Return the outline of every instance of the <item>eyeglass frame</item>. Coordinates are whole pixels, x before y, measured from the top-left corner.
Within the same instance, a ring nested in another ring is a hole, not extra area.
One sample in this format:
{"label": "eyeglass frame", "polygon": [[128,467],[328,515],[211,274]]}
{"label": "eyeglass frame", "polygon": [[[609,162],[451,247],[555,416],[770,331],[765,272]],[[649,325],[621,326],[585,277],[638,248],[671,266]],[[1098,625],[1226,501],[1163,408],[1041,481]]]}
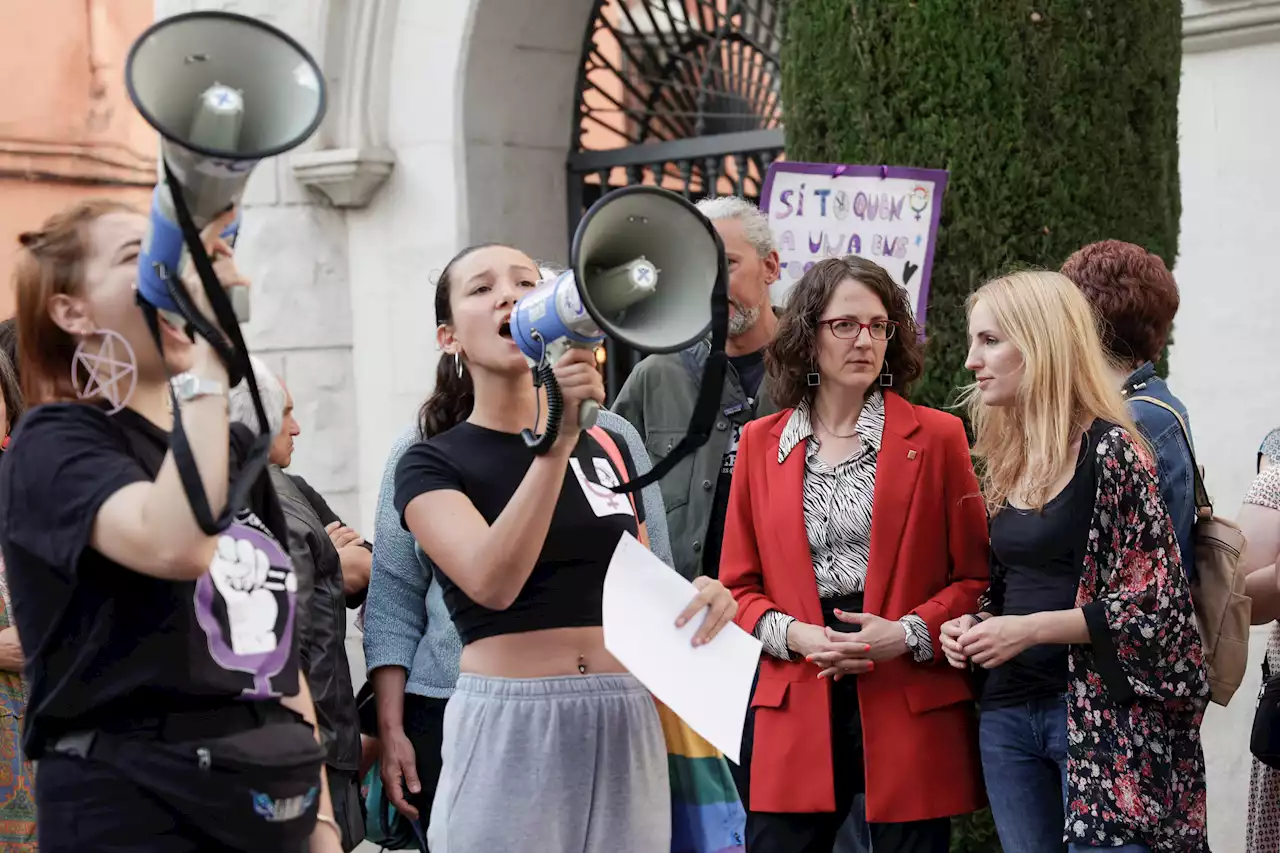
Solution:
{"label": "eyeglass frame", "polygon": [[[834,337],[840,340],[851,340],[856,342],[860,337],[862,331],[866,330],[871,340],[886,342],[893,338],[899,326],[899,322],[886,319],[873,321],[872,323],[863,323],[849,317],[838,317],[818,321],[816,325],[820,330],[822,326],[827,326]],[[833,323],[851,323],[858,326],[858,331],[850,338],[842,337],[835,332]],[[882,339],[876,338],[871,330],[871,325],[885,324],[886,328],[886,336]]]}

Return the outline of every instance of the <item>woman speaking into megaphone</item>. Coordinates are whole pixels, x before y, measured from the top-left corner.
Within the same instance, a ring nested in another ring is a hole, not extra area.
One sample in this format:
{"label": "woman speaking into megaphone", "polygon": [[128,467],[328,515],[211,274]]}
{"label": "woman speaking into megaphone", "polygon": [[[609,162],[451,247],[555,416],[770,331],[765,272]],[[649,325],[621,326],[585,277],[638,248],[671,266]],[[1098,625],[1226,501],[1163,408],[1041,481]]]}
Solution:
{"label": "woman speaking into megaphone", "polygon": [[[574,853],[653,853],[670,849],[670,793],[666,749],[653,698],[603,646],[602,588],[608,564],[623,533],[646,539],[642,506],[609,490],[634,472],[624,440],[603,430],[581,431],[577,418],[566,417],[550,451],[537,456],[520,434],[547,413],[545,389],[535,388],[528,363],[509,335],[515,303],[539,282],[538,267],[524,252],[496,244],[464,250],[446,266],[437,285],[435,307],[442,361],[434,394],[423,407],[424,440],[406,450],[397,468],[395,503],[407,528],[438,569],[446,603],[464,645],[458,682],[444,714],[442,769],[426,835],[432,853],[484,853],[514,849]],[[604,401],[603,384],[590,349],[570,349],[553,368],[568,412],[587,400]],[[695,642],[706,642],[730,621],[737,607],[723,585],[703,578],[696,598],[672,622],[703,619]]]}
{"label": "woman speaking into megaphone", "polygon": [[[26,659],[30,695],[23,747],[39,765],[36,792],[40,847],[46,853],[81,851],[336,851],[342,849],[321,772],[324,754],[316,740],[314,707],[300,673],[294,632],[297,582],[284,547],[286,523],[266,475],[254,479],[245,503],[210,536],[196,520],[170,442],[177,413],[211,513],[222,517],[232,474],[239,471],[255,438],[245,427],[228,427],[226,367],[207,341],[161,319],[154,334],[134,294],[147,218],[114,201],[79,203],[23,236],[16,281],[22,378],[30,408],[16,431],[0,472],[0,539]],[[244,285],[219,234],[234,211],[205,228],[202,240],[222,284]],[[193,308],[211,317],[203,285],[191,273],[182,278]]]}

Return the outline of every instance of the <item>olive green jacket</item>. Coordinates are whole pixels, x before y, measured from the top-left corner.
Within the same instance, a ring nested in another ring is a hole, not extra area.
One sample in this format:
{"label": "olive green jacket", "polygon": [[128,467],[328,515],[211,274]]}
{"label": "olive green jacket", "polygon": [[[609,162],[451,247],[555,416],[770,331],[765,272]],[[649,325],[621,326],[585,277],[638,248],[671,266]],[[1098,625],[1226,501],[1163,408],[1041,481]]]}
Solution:
{"label": "olive green jacket", "polygon": [[[685,457],[660,481],[675,568],[689,580],[703,573],[702,557],[723,458],[731,438],[730,424],[740,424],[779,411],[770,398],[768,375],[762,381],[753,412],[735,370],[730,363],[721,397],[721,407],[709,440],[689,456]],[[649,355],[635,367],[620,392],[611,410],[627,419],[637,429],[655,465],[677,446],[686,433],[697,398],[703,367],[711,349],[705,341],[678,353]]]}

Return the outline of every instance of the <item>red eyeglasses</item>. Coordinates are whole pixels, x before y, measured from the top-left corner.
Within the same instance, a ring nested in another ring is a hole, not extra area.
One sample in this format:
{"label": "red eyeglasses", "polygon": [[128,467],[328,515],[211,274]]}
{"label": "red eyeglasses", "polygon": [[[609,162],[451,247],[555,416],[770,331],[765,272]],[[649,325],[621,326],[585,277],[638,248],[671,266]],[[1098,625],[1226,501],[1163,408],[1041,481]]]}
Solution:
{"label": "red eyeglasses", "polygon": [[898,326],[897,322],[886,320],[879,320],[868,323],[862,323],[846,317],[818,321],[818,327],[827,326],[836,338],[847,340],[851,339],[856,340],[865,328],[873,340],[886,341],[892,338]]}

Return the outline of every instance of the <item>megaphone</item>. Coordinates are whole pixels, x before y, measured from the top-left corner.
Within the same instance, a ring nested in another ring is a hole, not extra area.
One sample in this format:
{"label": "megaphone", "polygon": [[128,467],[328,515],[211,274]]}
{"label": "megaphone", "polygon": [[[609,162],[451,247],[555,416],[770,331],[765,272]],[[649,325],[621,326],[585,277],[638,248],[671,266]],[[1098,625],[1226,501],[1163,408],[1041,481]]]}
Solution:
{"label": "megaphone", "polygon": [[[322,73],[313,58],[292,37],[259,20],[226,12],[198,11],[163,19],[146,30],[134,43],[127,58],[125,79],[129,97],[142,116],[162,136],[160,178],[152,198],[149,232],[141,251],[138,289],[141,299],[170,315],[182,313],[171,292],[184,259],[184,237],[176,204],[184,205],[197,232],[240,200],[250,174],[257,161],[289,151],[309,138],[324,117],[326,102]],[[229,294],[238,321],[249,320],[248,289],[236,286]],[[238,230],[238,221],[222,234],[232,242]]]}
{"label": "megaphone", "polygon": [[[569,347],[595,347],[607,336],[644,353],[674,352],[688,347],[705,337],[712,326],[711,298],[724,250],[714,226],[686,198],[666,190],[643,185],[622,188],[605,195],[588,210],[574,233],[570,270],[539,286],[518,302],[510,320],[511,335],[534,370],[535,382],[547,385],[549,414],[545,431],[540,436],[527,429],[521,434],[536,453],[546,453],[557,437],[563,405],[551,369]],[[599,405],[587,400],[577,412],[581,428],[593,427]]]}

